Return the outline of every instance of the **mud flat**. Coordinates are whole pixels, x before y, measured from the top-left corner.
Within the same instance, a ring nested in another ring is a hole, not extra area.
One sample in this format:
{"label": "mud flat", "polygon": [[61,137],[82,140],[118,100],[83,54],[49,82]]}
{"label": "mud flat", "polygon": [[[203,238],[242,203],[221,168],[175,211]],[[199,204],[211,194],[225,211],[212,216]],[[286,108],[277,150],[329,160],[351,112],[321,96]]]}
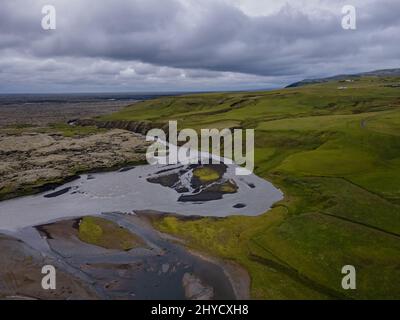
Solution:
{"label": "mud flat", "polygon": [[[20,299],[24,298],[41,299],[55,298],[62,299],[197,299],[235,299],[236,297],[231,281],[221,265],[191,253],[180,244],[154,230],[147,222],[134,214],[110,213],[95,218],[95,227],[107,228],[107,232],[97,238],[93,236],[90,241],[82,236],[83,230],[83,218],[68,219],[34,227],[28,227],[15,232],[12,236],[0,235],[0,247],[5,249],[0,262],[4,268],[1,277],[0,297],[10,299]],[[60,291],[52,294],[41,289],[41,266],[49,263],[55,265],[60,276]],[[121,230],[130,235],[125,241],[133,241],[129,247],[120,247]],[[102,236],[112,237],[113,241],[107,241],[107,247],[101,241]]]}
{"label": "mud flat", "polygon": [[250,290],[251,280],[249,275],[247,271],[241,266],[235,262],[226,260],[219,259],[214,257],[210,257],[196,251],[190,250],[191,254],[195,255],[199,257],[204,260],[217,264],[223,269],[225,274],[228,278],[232,286],[236,299],[241,300],[250,300]]}
{"label": "mud flat", "polygon": [[39,251],[34,249],[14,236],[0,234],[0,250],[1,254],[0,265],[0,299],[36,299],[97,299],[97,294],[90,287],[71,274],[58,268],[57,277],[57,285],[56,290],[47,291],[42,289],[41,284],[42,277],[41,270],[44,265],[58,265],[57,259],[47,256],[43,256]]}

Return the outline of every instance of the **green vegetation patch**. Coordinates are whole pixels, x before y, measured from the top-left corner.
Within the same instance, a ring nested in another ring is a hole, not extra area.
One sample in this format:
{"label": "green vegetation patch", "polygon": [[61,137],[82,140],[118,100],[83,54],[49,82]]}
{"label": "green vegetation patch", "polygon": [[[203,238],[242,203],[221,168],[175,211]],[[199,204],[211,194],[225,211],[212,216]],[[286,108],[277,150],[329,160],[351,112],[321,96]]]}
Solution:
{"label": "green vegetation patch", "polygon": [[144,244],[140,238],[129,231],[108,220],[97,217],[88,216],[83,218],[80,222],[79,227],[79,239],[84,242],[108,249],[125,250],[129,250],[134,248],[143,246]]}
{"label": "green vegetation patch", "polygon": [[99,128],[95,126],[81,126],[71,125],[63,123],[60,123],[56,124],[50,125],[50,130],[56,131],[66,137],[86,136],[92,134],[98,133],[102,133],[107,131],[107,129]]}
{"label": "green vegetation patch", "polygon": [[224,193],[233,193],[237,192],[238,187],[237,186],[234,182],[230,181],[225,181],[220,187],[220,191]]}
{"label": "green vegetation patch", "polygon": [[211,167],[210,167],[204,166],[206,167],[201,167],[193,169],[193,176],[200,180],[201,183],[209,183],[214,182],[220,179],[221,178],[221,174],[216,170]]}

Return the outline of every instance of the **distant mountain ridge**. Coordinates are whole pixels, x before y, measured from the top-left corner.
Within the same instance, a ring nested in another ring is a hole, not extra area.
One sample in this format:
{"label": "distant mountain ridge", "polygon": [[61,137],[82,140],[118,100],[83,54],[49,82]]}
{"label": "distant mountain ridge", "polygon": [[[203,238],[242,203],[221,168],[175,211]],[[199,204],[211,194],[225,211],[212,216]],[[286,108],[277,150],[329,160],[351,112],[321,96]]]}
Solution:
{"label": "distant mountain ridge", "polygon": [[347,79],[363,77],[364,76],[375,76],[379,77],[390,76],[400,76],[400,68],[396,68],[398,69],[385,69],[366,72],[354,74],[346,74],[338,75],[330,77],[317,79],[307,79],[297,82],[291,84],[285,87],[288,88],[298,87],[310,84],[322,83],[334,80],[338,81]]}

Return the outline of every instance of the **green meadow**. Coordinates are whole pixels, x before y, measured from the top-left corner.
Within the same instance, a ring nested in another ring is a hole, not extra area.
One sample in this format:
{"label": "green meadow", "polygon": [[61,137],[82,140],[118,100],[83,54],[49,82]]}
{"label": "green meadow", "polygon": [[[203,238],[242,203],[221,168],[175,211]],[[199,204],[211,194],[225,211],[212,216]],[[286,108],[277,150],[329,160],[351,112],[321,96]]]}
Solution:
{"label": "green meadow", "polygon": [[[162,231],[185,239],[188,246],[212,255],[235,261],[248,270],[251,278],[251,295],[257,299],[400,299],[400,88],[395,86],[400,83],[400,78],[365,77],[346,83],[336,81],[266,92],[220,93],[167,97],[138,103],[112,115],[100,117],[104,120],[132,120],[164,122],[168,120],[178,120],[179,128],[242,128],[255,129],[255,173],[273,183],[285,193],[285,198],[266,213],[257,217],[233,216],[224,219],[208,218],[184,220],[169,216],[154,221],[155,226]],[[342,275],[341,270],[344,265],[355,265],[357,272],[357,290],[344,290],[341,286]]]}

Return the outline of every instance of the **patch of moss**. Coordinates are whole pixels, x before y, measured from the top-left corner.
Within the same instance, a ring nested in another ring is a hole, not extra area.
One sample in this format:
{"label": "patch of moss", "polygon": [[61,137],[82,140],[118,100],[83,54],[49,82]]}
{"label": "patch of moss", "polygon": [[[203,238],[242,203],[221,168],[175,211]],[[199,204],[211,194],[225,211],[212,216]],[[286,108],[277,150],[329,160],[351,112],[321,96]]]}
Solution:
{"label": "patch of moss", "polygon": [[54,124],[50,125],[50,130],[54,131],[54,130],[60,133],[64,136],[67,137],[86,136],[91,134],[102,133],[107,131],[107,129],[99,128],[95,126],[73,126],[68,124],[62,123],[57,123],[59,124]]}
{"label": "patch of moss", "polygon": [[238,188],[235,182],[230,180],[228,180],[221,184],[215,184],[207,188],[206,190],[210,192],[224,193],[227,194],[236,193]]}
{"label": "patch of moss", "polygon": [[89,216],[82,219],[79,225],[79,239],[84,242],[108,249],[124,250],[128,250],[145,245],[143,241],[137,236],[133,234],[129,231],[108,220],[97,217]]}
{"label": "patch of moss", "polygon": [[209,183],[214,182],[220,179],[221,177],[219,173],[219,172],[212,168],[208,167],[200,167],[193,170],[193,176],[199,179],[201,183]]}

